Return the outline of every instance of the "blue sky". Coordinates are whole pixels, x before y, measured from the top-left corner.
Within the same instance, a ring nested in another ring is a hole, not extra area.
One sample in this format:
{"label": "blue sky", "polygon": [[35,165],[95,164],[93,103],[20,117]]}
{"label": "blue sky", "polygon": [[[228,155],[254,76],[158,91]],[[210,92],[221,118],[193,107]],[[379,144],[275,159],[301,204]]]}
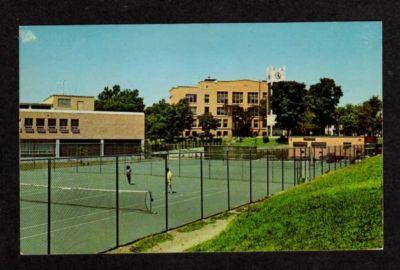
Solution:
{"label": "blue sky", "polygon": [[332,77],[342,88],[344,94],[340,104],[359,103],[374,95],[382,96],[382,24],[378,22],[331,22],[327,23],[261,23],[215,24],[125,25],[62,26],[20,26],[20,102],[39,102],[53,93],[62,93],[64,81],[65,94],[91,95],[96,96],[104,87],[118,84],[123,88],[138,89],[146,104],[149,105],[163,98],[168,99],[168,89],[178,85],[194,85],[208,76],[222,80],[247,79],[262,80],[266,78],[266,68],[272,65],[276,67],[286,66],[286,79],[305,83],[309,85],[318,82],[321,77]]}

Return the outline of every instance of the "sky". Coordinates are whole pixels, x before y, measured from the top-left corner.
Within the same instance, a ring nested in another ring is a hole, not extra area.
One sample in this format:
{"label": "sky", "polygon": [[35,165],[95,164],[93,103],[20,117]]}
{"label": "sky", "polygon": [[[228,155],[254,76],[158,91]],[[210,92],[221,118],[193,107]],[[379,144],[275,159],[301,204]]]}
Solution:
{"label": "sky", "polygon": [[195,85],[209,76],[218,80],[229,80],[244,79],[265,80],[267,66],[286,67],[286,79],[305,83],[307,87],[318,82],[320,78],[326,77],[334,79],[337,85],[341,86],[343,93],[340,104],[361,103],[373,95],[382,96],[382,22],[328,22],[324,23],[256,23],[200,24],[104,25],[34,26],[20,26],[19,40],[20,102],[40,102],[48,96],[59,93],[96,96],[107,86],[118,84],[124,89],[138,89],[147,107],[163,98],[168,100],[170,88],[180,85]]}

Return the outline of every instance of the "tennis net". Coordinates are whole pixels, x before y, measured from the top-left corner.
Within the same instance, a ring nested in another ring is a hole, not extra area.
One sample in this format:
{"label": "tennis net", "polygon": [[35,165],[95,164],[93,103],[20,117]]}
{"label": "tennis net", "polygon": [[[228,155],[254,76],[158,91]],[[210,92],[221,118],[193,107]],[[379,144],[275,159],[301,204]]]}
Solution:
{"label": "tennis net", "polygon": [[[119,190],[94,188],[78,187],[52,186],[51,189],[51,204],[55,204],[84,207],[95,208],[116,209],[116,197],[117,191],[119,196],[119,210],[132,210],[152,212],[152,192],[148,190]],[[20,200],[22,201],[42,203],[48,203],[48,186],[44,185],[24,183],[20,183]]]}

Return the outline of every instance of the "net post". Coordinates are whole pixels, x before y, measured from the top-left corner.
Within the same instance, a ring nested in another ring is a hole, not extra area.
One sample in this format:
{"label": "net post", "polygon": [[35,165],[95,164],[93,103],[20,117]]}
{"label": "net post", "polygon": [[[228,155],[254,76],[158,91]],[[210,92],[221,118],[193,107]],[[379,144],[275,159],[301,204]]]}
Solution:
{"label": "net post", "polygon": [[250,153],[249,162],[250,178],[249,185],[250,183],[249,192],[250,193],[249,196],[250,203],[252,203],[253,202],[252,197],[252,152],[250,148]]}
{"label": "net post", "polygon": [[117,155],[115,160],[116,164],[116,183],[115,181],[116,189],[116,247],[120,246],[119,245],[119,160]]}
{"label": "net post", "polygon": [[51,254],[51,159],[48,159],[48,174],[47,193],[47,253],[48,255]]}
{"label": "net post", "polygon": [[267,195],[268,197],[270,192],[269,189],[269,151],[267,148],[266,153],[267,153],[266,162],[266,168],[267,174],[266,172],[267,182]]}
{"label": "net post", "polygon": [[200,181],[201,201],[201,219],[205,218],[204,217],[204,210],[203,193],[203,154],[201,151],[200,156]]}
{"label": "net post", "polygon": [[229,151],[226,151],[226,159],[227,175],[227,189],[228,205],[228,210],[230,210],[230,187],[229,170]]}
{"label": "net post", "polygon": [[164,184],[165,190],[165,231],[168,231],[168,191],[167,180],[167,170],[168,166],[167,161],[167,155],[168,154],[164,155],[164,175],[165,175],[164,179],[165,185]]}
{"label": "net post", "polygon": [[283,155],[285,150],[282,150],[281,159],[281,180],[282,190],[284,190],[284,159]]}

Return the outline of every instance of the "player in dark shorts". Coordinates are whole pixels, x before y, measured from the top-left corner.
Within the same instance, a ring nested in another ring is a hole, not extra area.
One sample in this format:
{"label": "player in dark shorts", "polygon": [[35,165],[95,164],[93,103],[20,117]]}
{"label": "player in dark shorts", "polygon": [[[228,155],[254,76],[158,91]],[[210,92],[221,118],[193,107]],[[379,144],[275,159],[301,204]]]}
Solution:
{"label": "player in dark shorts", "polygon": [[129,184],[130,185],[135,185],[133,184],[135,183],[131,182],[131,177],[132,171],[129,165],[127,165],[126,168],[126,177]]}

